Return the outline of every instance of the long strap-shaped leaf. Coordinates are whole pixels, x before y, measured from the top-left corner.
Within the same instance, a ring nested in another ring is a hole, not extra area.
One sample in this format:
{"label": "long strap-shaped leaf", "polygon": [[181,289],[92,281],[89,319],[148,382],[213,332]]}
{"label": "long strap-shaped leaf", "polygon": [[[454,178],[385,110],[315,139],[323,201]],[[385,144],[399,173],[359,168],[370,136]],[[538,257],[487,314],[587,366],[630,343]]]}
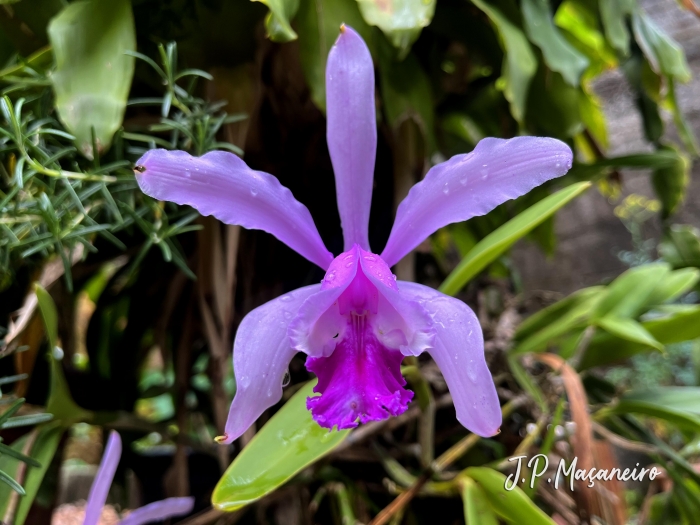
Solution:
{"label": "long strap-shaped leaf", "polygon": [[558,210],[585,191],[592,185],[588,182],[580,182],[567,187],[545,198],[498,228],[479,242],[464,258],[458,266],[445,280],[440,287],[440,291],[449,295],[454,295],[460,290],[476,275],[517,241],[554,214]]}

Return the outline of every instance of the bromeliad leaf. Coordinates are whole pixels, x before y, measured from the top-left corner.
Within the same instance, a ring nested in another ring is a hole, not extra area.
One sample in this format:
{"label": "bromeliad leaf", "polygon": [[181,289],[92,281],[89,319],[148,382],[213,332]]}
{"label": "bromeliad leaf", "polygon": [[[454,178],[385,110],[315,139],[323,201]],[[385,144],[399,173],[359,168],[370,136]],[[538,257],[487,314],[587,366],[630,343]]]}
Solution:
{"label": "bromeliad leaf", "polygon": [[418,38],[422,29],[430,24],[435,10],[436,0],[357,0],[363,17],[368,24],[379,27],[391,42],[399,51],[399,58],[405,57],[414,41]]}
{"label": "bromeliad leaf", "polygon": [[513,244],[551,216],[558,210],[589,188],[591,183],[581,182],[563,189],[543,199],[497,229],[480,241],[467,255],[452,273],[445,280],[439,289],[444,293],[452,296],[463,288],[470,280],[505,251]]}
{"label": "bromeliad leaf", "polygon": [[306,407],[306,398],[312,395],[316,380],[307,384],[288,401],[266,424],[236,458],[221,478],[214,491],[211,503],[220,510],[233,511],[255,501],[278,488],[300,471],[318,460],[338,446],[348,435],[350,431],[329,431],[320,427],[313,419]]}
{"label": "bromeliad leaf", "polygon": [[106,3],[95,0],[70,3],[49,23],[48,32],[56,60],[56,69],[51,78],[56,96],[56,106],[60,119],[76,138],[76,145],[87,158],[93,158],[108,148],[115,132],[121,126],[134,69],[134,58],[125,53],[136,50],[134,23],[129,0],[114,0]]}

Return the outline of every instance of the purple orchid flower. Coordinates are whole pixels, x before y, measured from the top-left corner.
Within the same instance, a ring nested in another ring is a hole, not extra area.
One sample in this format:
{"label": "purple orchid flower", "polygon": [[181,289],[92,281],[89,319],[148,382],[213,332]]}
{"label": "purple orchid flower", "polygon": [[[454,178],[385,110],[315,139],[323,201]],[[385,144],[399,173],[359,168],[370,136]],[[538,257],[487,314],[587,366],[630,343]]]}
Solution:
{"label": "purple orchid flower", "polygon": [[[111,431],[97,475],[91,487],[86,507],[83,525],[97,525],[103,510],[109,490],[120,459],[122,448],[120,436],[116,431]],[[192,511],[194,504],[194,497],[178,497],[163,500],[146,505],[129,513],[127,517],[120,521],[120,525],[140,525],[164,520],[168,518],[187,514]]]}
{"label": "purple orchid flower", "polygon": [[487,213],[503,202],[520,196],[546,181],[564,174],[571,168],[572,152],[566,144],[550,138],[519,137],[508,140],[489,138],[480,141],[471,153],[460,155],[433,167],[400,204],[389,240],[380,256],[370,251],[368,229],[376,148],[375,82],[371,56],[362,38],[350,27],[342,26],[339,38],[329,54],[326,72],[327,110],[327,140],[335,175],[338,204],[346,250],[334,258],[324,245],[309,212],[274,176],[250,169],[238,156],[216,150],[196,159],[181,151],[151,150],[139,160],[135,175],[143,192],[155,198],[191,206],[226,223],[267,231],[327,272],[321,284],[303,287],[250,311],[238,327],[233,354],[237,390],[220,443],[232,443],[266,410],[281,399],[284,375],[295,352],[307,353],[306,367],[319,378],[314,391],[321,395],[309,398],[306,405],[323,428],[346,428],[403,413],[414,394],[403,388],[406,383],[399,370],[403,357],[428,352],[440,367],[453,398],[459,422],[475,433],[487,437],[499,432],[501,413],[494,383],[485,361],[482,330],[473,311],[462,302],[419,284],[397,281],[390,268],[440,227]]}

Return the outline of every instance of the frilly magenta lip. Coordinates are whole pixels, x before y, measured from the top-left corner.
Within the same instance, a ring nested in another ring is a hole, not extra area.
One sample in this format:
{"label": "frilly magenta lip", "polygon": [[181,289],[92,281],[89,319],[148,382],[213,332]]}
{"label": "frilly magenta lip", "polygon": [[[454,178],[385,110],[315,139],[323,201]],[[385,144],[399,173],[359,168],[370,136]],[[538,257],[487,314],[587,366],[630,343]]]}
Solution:
{"label": "frilly magenta lip", "polygon": [[361,37],[349,26],[344,26],[328,57],[326,72],[327,142],[335,174],[337,201],[344,238],[344,252],[335,259],[325,246],[309,212],[274,176],[251,169],[235,154],[216,150],[198,158],[181,151],[151,150],[138,161],[135,176],[143,192],[155,198],[191,206],[226,223],[267,231],[327,272],[322,283],[290,292],[253,310],[242,320],[235,338],[233,356],[237,390],[220,443],[232,443],[266,410],[281,399],[283,379],[292,357],[299,351],[307,354],[306,368],[320,378],[313,396],[306,403],[317,423],[328,428],[346,428],[403,413],[412,398],[399,371],[403,356],[428,352],[440,368],[453,398],[458,421],[479,436],[496,435],[502,421],[495,385],[484,359],[483,336],[476,316],[464,303],[420,284],[397,281],[389,269],[431,234],[447,225],[487,213],[504,202],[518,197],[549,180],[563,175],[571,168],[572,152],[564,142],[543,137],[487,138],[480,141],[472,152],[454,157],[433,167],[400,204],[387,244],[379,256],[369,249],[368,230],[377,141],[374,69],[370,52]]}

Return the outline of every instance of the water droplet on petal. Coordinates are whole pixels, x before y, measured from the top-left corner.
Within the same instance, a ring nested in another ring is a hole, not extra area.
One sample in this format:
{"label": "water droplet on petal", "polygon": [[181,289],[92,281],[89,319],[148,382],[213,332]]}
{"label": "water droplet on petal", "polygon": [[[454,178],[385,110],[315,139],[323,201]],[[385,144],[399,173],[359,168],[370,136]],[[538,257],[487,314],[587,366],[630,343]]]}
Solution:
{"label": "water droplet on petal", "polygon": [[282,381],[282,387],[284,387],[288,386],[291,380],[291,378],[289,370],[287,369],[284,374]]}
{"label": "water droplet on petal", "polygon": [[392,274],[392,277],[395,282],[397,280],[397,276],[394,274]]}
{"label": "water droplet on petal", "polygon": [[442,190],[445,195],[449,194],[449,190],[450,191],[448,183],[445,183],[445,184]]}
{"label": "water droplet on petal", "polygon": [[283,313],[284,317],[287,319],[291,319],[293,316],[294,315],[290,312],[286,310]]}
{"label": "water droplet on petal", "polygon": [[464,177],[460,179],[460,184],[464,186],[466,186],[468,181],[468,177]]}
{"label": "water droplet on petal", "polygon": [[346,267],[348,267],[348,268],[353,266],[354,263],[351,261],[347,263],[346,262]]}
{"label": "water droplet on petal", "polygon": [[365,255],[364,258],[365,260],[370,261],[374,261],[377,259],[374,256],[370,255]]}
{"label": "water droplet on petal", "polygon": [[288,302],[292,300],[292,296],[288,294],[281,297],[281,301]]}
{"label": "water droplet on petal", "polygon": [[258,192],[258,190],[254,188],[252,188],[251,187],[250,192],[253,197],[257,196]]}

